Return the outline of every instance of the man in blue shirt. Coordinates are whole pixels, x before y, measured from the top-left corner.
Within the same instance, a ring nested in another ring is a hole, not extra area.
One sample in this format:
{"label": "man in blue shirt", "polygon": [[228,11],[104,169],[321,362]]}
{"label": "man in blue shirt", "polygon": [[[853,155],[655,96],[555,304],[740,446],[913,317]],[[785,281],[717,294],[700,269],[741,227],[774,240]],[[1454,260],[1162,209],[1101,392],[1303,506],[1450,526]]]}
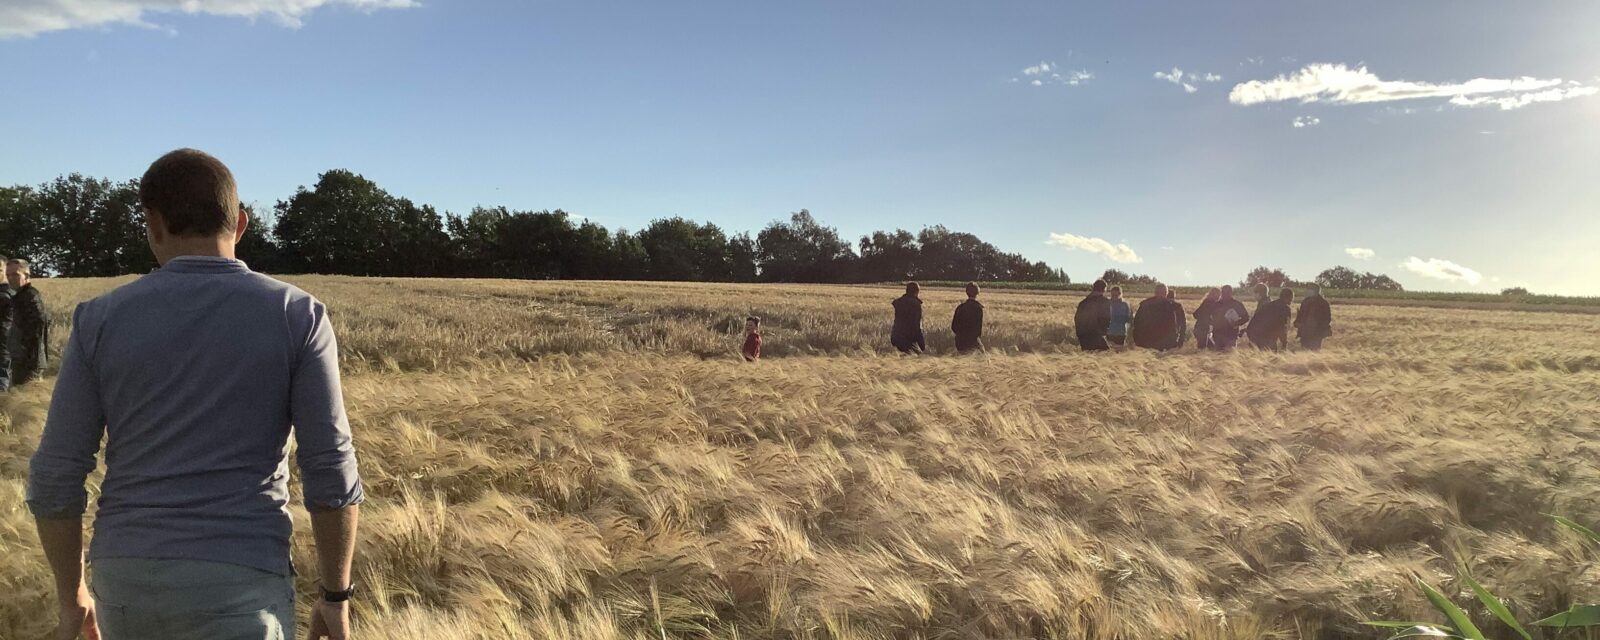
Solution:
{"label": "man in blue shirt", "polygon": [[[218,159],[186,148],[167,154],[151,165],[139,184],[149,243],[161,269],[77,307],[41,442],[30,465],[27,499],[53,572],[60,606],[58,638],[147,639],[279,638],[294,634],[295,599],[289,545],[288,440],[292,429],[317,551],[322,594],[310,617],[311,638],[348,638],[351,563],[362,487],[342,395],[335,336],[324,305],[295,287],[252,272],[233,253],[249,219],[241,213],[233,175]],[[106,469],[87,560],[94,568],[93,590],[84,582],[82,535],[86,477],[94,468],[103,435]]]}

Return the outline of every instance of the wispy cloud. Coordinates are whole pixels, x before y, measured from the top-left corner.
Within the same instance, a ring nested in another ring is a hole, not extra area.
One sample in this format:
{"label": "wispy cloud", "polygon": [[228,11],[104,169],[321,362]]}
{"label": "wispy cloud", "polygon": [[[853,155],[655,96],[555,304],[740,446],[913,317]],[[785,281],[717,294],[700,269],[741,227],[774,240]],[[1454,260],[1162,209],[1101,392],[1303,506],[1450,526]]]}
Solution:
{"label": "wispy cloud", "polygon": [[1600,87],[1582,85],[1570,81],[1567,85],[1540,91],[1500,97],[1486,96],[1473,97],[1467,96],[1457,96],[1449,100],[1451,104],[1459,106],[1496,106],[1503,110],[1511,110],[1542,102],[1556,102],[1578,97],[1590,96],[1600,92]]}
{"label": "wispy cloud", "polygon": [[28,37],[47,32],[121,24],[145,27],[157,26],[147,20],[147,15],[166,13],[201,14],[247,18],[268,17],[288,27],[299,27],[307,15],[324,6],[339,6],[365,11],[417,7],[417,0],[4,0],[0,5],[0,38]]}
{"label": "wispy cloud", "polygon": [[1321,121],[1320,118],[1313,116],[1298,116],[1292,122],[1292,126],[1295,128],[1302,128],[1313,127],[1319,125]]}
{"label": "wispy cloud", "polygon": [[1136,264],[1144,262],[1132,248],[1125,244],[1113,244],[1103,239],[1076,235],[1068,233],[1051,233],[1047,243],[1073,250],[1079,250],[1102,255],[1115,262],[1127,264]]}
{"label": "wispy cloud", "polygon": [[1203,82],[1218,82],[1224,78],[1220,75],[1208,72],[1203,74],[1186,72],[1179,68],[1175,67],[1169,71],[1154,71],[1153,78],[1165,81],[1181,87],[1187,93],[1194,93],[1198,91],[1198,86],[1194,83]]}
{"label": "wispy cloud", "polygon": [[1081,86],[1095,79],[1095,75],[1087,70],[1064,70],[1058,63],[1042,61],[1038,64],[1021,69],[1020,76],[1011,78],[1012,83],[1025,82],[1032,86],[1039,87],[1050,85]]}
{"label": "wispy cloud", "polygon": [[1478,285],[1483,279],[1483,275],[1474,270],[1447,260],[1432,258],[1425,260],[1418,257],[1412,256],[1398,266],[1421,276],[1442,280],[1466,282],[1471,285]]}
{"label": "wispy cloud", "polygon": [[1352,247],[1344,250],[1346,254],[1353,258],[1364,260],[1372,260],[1376,255],[1376,251],[1369,248]]}
{"label": "wispy cloud", "polygon": [[1382,79],[1364,66],[1353,68],[1343,64],[1310,64],[1291,75],[1282,75],[1270,80],[1253,80],[1235,85],[1228,95],[1231,103],[1246,106],[1273,102],[1296,101],[1302,103],[1323,102],[1346,105],[1407,100],[1448,98],[1451,103],[1460,106],[1497,106],[1503,109],[1513,109],[1539,102],[1550,102],[1596,94],[1600,89],[1558,79],[1543,79],[1527,76],[1508,79],[1478,78],[1456,83],[1437,83]]}

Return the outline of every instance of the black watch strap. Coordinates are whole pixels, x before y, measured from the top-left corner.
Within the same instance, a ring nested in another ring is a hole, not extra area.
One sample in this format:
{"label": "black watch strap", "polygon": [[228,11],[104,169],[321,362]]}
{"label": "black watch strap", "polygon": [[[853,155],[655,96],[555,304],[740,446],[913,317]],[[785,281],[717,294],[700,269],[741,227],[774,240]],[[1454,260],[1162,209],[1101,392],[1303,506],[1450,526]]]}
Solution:
{"label": "black watch strap", "polygon": [[353,583],[346,590],[336,592],[327,590],[325,587],[321,587],[322,593],[322,600],[331,603],[339,603],[348,601],[353,598],[357,591],[357,585]]}

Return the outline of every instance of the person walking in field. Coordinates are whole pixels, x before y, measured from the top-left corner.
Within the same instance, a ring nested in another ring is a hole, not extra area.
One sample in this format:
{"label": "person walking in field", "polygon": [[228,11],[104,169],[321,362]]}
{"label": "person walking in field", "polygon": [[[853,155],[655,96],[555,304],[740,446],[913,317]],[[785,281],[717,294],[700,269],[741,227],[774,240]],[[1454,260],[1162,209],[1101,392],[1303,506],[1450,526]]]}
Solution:
{"label": "person walking in field", "polygon": [[1288,330],[1292,314],[1292,304],[1294,292],[1286,287],[1279,290],[1279,298],[1264,304],[1252,318],[1246,330],[1252,344],[1258,349],[1280,351],[1287,349],[1288,343]]}
{"label": "person walking in field", "polygon": [[14,258],[6,261],[6,276],[11,295],[10,303],[12,319],[11,326],[6,333],[7,350],[10,356],[10,385],[14,387],[26,384],[40,377],[47,363],[49,316],[40,293],[31,282],[31,267],[28,261]]}
{"label": "person walking in field", "polygon": [[1110,320],[1107,331],[1107,339],[1109,343],[1119,346],[1125,346],[1128,329],[1132,319],[1132,312],[1129,304],[1122,297],[1123,293],[1120,286],[1112,286],[1110,290],[1109,304],[1110,308]]}
{"label": "person walking in field", "polygon": [[1331,327],[1331,311],[1329,303],[1321,294],[1321,285],[1313,283],[1309,286],[1310,290],[1308,295],[1301,304],[1294,320],[1294,325],[1297,330],[1297,336],[1303,348],[1314,351],[1319,350],[1324,340],[1333,334]]}
{"label": "person walking in field", "polygon": [[[77,307],[40,443],[31,460],[26,498],[56,583],[60,640],[83,636],[111,640],[189,640],[287,638],[295,633],[295,568],[291,565],[288,456],[291,428],[318,562],[311,568],[322,591],[310,614],[308,638],[348,639],[352,557],[363,490],[343,401],[335,333],[325,305],[300,289],[253,272],[234,253],[249,221],[240,211],[234,178],[224,163],[200,151],[184,149],[165,154],[151,165],[138,185],[149,243],[160,269]],[[106,468],[86,561],[93,567],[93,589],[86,582],[82,549],[87,477],[95,466],[104,435]]]}
{"label": "person walking in field", "polygon": [[741,349],[744,360],[748,362],[755,362],[759,360],[761,355],[762,339],[759,329],[761,321],[759,317],[752,316],[746,318],[745,327],[745,340]]}
{"label": "person walking in field", "polygon": [[1189,330],[1188,317],[1184,308],[1177,298],[1177,294],[1175,290],[1169,289],[1167,293],[1168,300],[1172,302],[1171,306],[1175,315],[1174,324],[1178,329],[1178,347],[1182,347],[1187,342]]}
{"label": "person walking in field", "polygon": [[1108,284],[1103,280],[1096,280],[1093,285],[1091,293],[1082,300],[1077,307],[1075,317],[1075,331],[1080,347],[1084,351],[1108,351],[1107,332],[1111,322],[1111,309],[1110,302],[1104,295]]}
{"label": "person walking in field", "polygon": [[983,348],[981,341],[983,326],[984,306],[978,301],[979,289],[977,283],[969,282],[966,286],[967,300],[958,306],[953,315],[951,326],[955,339],[955,344],[959,353],[969,353]]}
{"label": "person walking in field", "polygon": [[1197,349],[1206,350],[1213,348],[1212,325],[1211,327],[1212,314],[1220,299],[1220,289],[1212,288],[1203,299],[1193,313],[1195,320],[1193,328]]}
{"label": "person walking in field", "polygon": [[[10,389],[11,383],[10,379],[11,361],[9,349],[9,338],[13,321],[12,296],[9,286],[0,287],[0,335],[6,338],[0,340],[0,393]],[[5,256],[0,256],[0,265],[10,262]]]}
{"label": "person walking in field", "polygon": [[1212,337],[1212,349],[1218,351],[1231,351],[1235,346],[1241,331],[1249,323],[1250,315],[1242,302],[1234,298],[1232,285],[1225,285],[1220,288],[1218,299],[1210,311],[1210,322]]}
{"label": "person walking in field", "polygon": [[891,345],[901,353],[926,352],[926,343],[922,325],[923,316],[919,285],[914,282],[906,283],[905,294],[892,303],[894,310],[894,320],[891,333]]}
{"label": "person walking in field", "polygon": [[1168,286],[1157,283],[1154,293],[1151,297],[1141,301],[1132,319],[1133,341],[1136,347],[1165,351],[1177,348],[1181,343],[1181,329],[1179,324],[1184,316],[1182,309],[1169,295]]}

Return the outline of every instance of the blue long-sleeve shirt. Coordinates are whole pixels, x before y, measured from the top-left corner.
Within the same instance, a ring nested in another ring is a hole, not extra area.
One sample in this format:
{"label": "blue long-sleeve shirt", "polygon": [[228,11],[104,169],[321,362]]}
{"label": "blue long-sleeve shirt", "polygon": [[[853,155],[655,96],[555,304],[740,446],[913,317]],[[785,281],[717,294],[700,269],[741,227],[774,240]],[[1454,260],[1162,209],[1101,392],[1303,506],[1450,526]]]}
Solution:
{"label": "blue long-sleeve shirt", "polygon": [[243,565],[283,575],[291,574],[287,443],[293,426],[307,507],[313,510],[339,509],[364,499],[349,426],[343,404],[335,336],[323,304],[298,288],[250,271],[241,261],[220,258],[180,257],[134,282],[77,307],[41,442],[31,461],[26,499],[34,515],[44,518],[78,518],[86,511],[85,481],[105,436],[105,471],[89,554],[91,560],[109,558],[192,559]]}
{"label": "blue long-sleeve shirt", "polygon": [[1128,328],[1132,315],[1129,303],[1119,298],[1110,300],[1111,317],[1107,332],[1108,336],[1126,336]]}

